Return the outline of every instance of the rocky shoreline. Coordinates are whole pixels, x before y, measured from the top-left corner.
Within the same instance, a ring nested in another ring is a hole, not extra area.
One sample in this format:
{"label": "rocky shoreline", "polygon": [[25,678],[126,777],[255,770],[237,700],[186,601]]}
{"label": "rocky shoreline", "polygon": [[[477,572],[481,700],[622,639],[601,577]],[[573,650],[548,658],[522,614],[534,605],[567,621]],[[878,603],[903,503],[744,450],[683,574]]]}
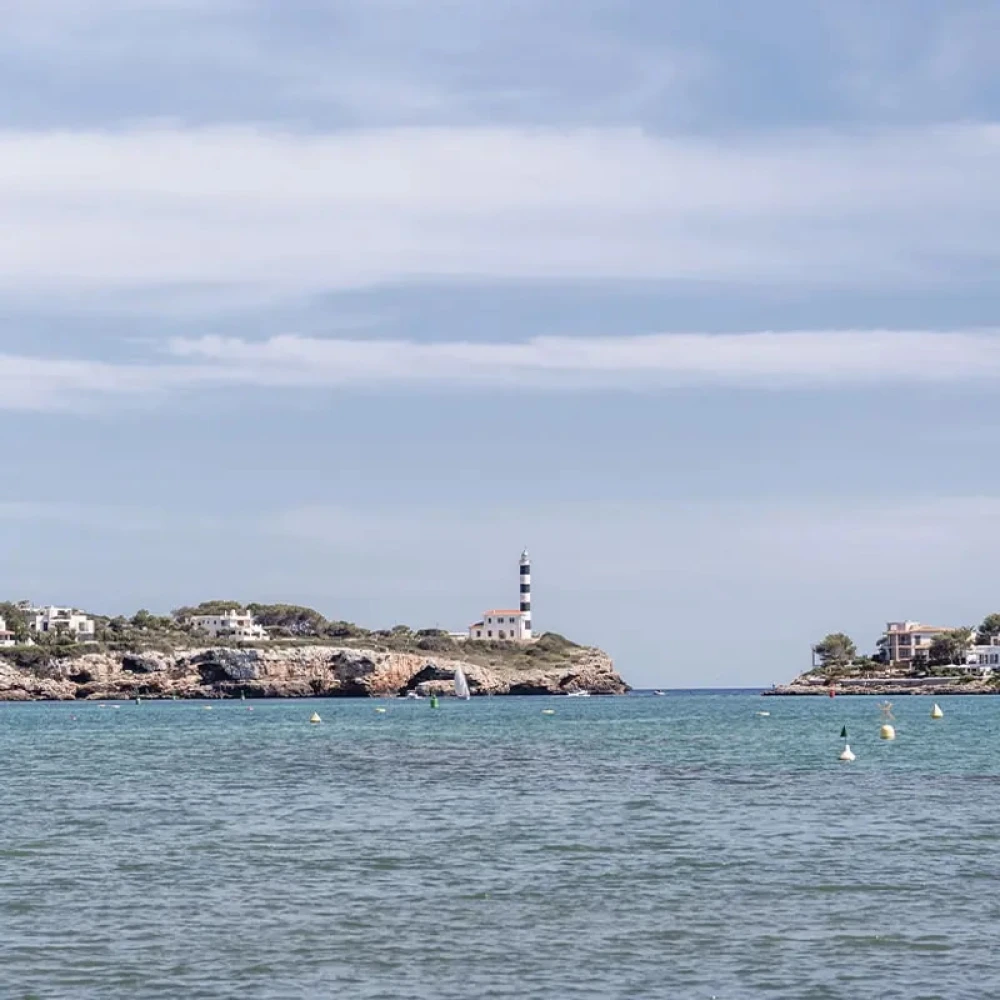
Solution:
{"label": "rocky shoreline", "polygon": [[574,647],[562,662],[529,667],[485,666],[457,658],[337,646],[315,645],[242,649],[206,646],[169,652],[89,653],[70,658],[47,657],[28,667],[18,667],[0,654],[0,701],[195,698],[395,697],[411,691],[451,695],[455,670],[461,666],[473,695],[551,695],[586,690],[594,694],[622,694],[630,690],[605,652],[591,647]]}
{"label": "rocky shoreline", "polygon": [[995,695],[1000,693],[996,685],[982,678],[912,677],[892,677],[848,678],[838,680],[834,683],[819,681],[802,676],[785,685],[777,685],[762,692],[763,696],[828,696],[831,689],[838,695],[902,696],[907,695],[927,695],[932,696],[955,695]]}

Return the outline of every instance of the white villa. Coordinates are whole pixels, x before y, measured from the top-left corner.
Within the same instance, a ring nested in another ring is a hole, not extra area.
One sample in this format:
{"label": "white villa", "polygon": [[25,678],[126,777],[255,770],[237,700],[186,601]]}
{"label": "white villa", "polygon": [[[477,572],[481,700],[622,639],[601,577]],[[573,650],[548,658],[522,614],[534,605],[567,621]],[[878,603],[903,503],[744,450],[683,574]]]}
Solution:
{"label": "white villa", "polygon": [[0,616],[0,647],[12,646],[15,645],[14,633],[7,629],[5,620]]}
{"label": "white villa", "polygon": [[520,605],[518,609],[494,609],[484,612],[482,619],[469,626],[468,639],[474,641],[532,641],[530,559],[526,549],[521,556],[519,566],[520,592]]}
{"label": "white villa", "polygon": [[514,610],[494,609],[484,613],[482,620],[473,624],[469,628],[469,638],[475,640],[507,640],[522,641],[531,638],[530,621],[526,620],[520,611]]}
{"label": "white villa", "polygon": [[967,650],[965,668],[969,670],[978,670],[984,673],[1000,672],[1000,644],[995,642],[989,645],[973,645]]}
{"label": "white villa", "polygon": [[94,620],[73,608],[51,606],[35,607],[29,602],[20,602],[17,607],[26,616],[29,629],[33,632],[43,634],[62,632],[71,635],[79,642],[95,641],[96,629]]}
{"label": "white villa", "polygon": [[254,641],[267,641],[269,637],[265,628],[257,622],[249,612],[232,609],[217,615],[193,615],[189,620],[192,627],[212,638],[233,638]]}

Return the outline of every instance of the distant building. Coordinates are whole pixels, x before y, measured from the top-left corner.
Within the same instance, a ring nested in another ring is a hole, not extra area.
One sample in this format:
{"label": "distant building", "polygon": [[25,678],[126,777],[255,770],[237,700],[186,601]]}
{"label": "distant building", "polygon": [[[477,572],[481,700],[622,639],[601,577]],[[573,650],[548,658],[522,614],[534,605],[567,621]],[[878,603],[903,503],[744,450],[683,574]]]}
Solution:
{"label": "distant building", "polygon": [[520,600],[518,609],[495,609],[484,612],[481,620],[469,626],[468,639],[475,641],[528,641],[532,640],[530,559],[526,549],[521,556],[519,564]]}
{"label": "distant building", "polygon": [[96,636],[96,628],[94,620],[73,608],[52,606],[35,607],[29,602],[20,602],[17,607],[25,615],[29,629],[36,634],[47,634],[54,633],[70,635],[80,642],[94,641]]}
{"label": "distant building", "polygon": [[15,643],[14,633],[7,629],[5,620],[0,616],[0,647],[13,646]]}
{"label": "distant building", "polygon": [[252,641],[263,641],[269,638],[266,629],[256,621],[248,611],[229,610],[216,615],[195,615],[190,617],[189,621],[192,627],[211,638],[231,638]]}
{"label": "distant building", "polygon": [[888,663],[892,665],[908,666],[916,659],[927,659],[934,638],[955,630],[951,627],[932,626],[913,621],[888,622],[885,634]]}
{"label": "distant building", "polygon": [[966,657],[965,669],[980,671],[984,673],[991,673],[995,671],[1000,671],[1000,637],[996,637],[991,645],[974,645],[967,650]]}

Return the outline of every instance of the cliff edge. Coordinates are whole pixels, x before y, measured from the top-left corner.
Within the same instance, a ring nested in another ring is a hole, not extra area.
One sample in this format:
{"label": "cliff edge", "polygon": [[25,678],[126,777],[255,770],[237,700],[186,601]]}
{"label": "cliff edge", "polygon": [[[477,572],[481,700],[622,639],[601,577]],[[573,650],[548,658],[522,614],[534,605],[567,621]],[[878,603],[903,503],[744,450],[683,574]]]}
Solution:
{"label": "cliff edge", "polygon": [[148,698],[291,697],[357,697],[402,696],[409,692],[451,694],[455,669],[462,667],[473,695],[564,694],[585,689],[595,694],[622,694],[629,690],[609,656],[599,649],[568,644],[559,649],[541,647],[538,655],[492,656],[470,649],[468,658],[452,654],[405,652],[335,645],[231,647],[209,645],[169,651],[87,652],[64,658],[39,651],[29,658],[0,653],[0,700],[50,700]]}

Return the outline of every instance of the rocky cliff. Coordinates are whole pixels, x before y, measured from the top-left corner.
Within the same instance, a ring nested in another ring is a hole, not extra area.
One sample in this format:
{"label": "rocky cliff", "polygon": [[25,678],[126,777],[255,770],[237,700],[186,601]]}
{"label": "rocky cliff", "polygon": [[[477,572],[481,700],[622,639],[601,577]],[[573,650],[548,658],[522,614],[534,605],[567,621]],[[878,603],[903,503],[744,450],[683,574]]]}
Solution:
{"label": "rocky cliff", "polygon": [[591,647],[576,647],[562,659],[529,667],[497,664],[486,666],[450,657],[318,645],[241,649],[211,647],[163,652],[91,653],[66,659],[43,657],[29,667],[19,667],[0,656],[0,700],[35,700],[108,699],[133,697],[172,698],[345,696],[353,697],[405,695],[407,691],[451,693],[455,670],[461,665],[473,695],[560,694],[585,689],[598,694],[624,694],[628,688],[605,653]]}

